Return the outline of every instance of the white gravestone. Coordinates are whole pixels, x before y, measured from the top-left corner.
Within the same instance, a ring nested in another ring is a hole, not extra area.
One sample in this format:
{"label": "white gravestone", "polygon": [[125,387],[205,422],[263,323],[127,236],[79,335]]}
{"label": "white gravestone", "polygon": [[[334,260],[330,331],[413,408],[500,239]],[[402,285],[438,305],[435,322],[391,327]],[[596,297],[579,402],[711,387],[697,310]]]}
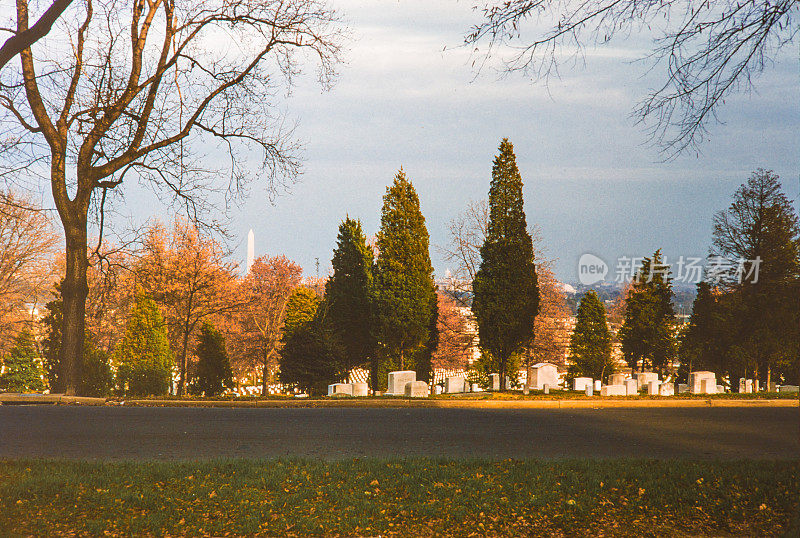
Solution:
{"label": "white gravestone", "polygon": [[601,390],[601,396],[627,396],[627,389],[625,385],[604,385]]}
{"label": "white gravestone", "polygon": [[573,390],[578,391],[585,391],[587,387],[593,385],[593,379],[586,377],[578,377],[573,379]]}
{"label": "white gravestone", "polygon": [[705,394],[715,394],[717,391],[717,387],[715,379],[709,378],[702,378],[700,384],[700,393]]}
{"label": "white gravestone", "polygon": [[554,387],[558,386],[559,379],[556,365],[549,363],[538,363],[533,365],[531,379],[528,380],[528,386],[532,389],[539,390],[543,390],[545,383],[549,387]]}
{"label": "white gravestone", "polygon": [[445,387],[444,392],[449,394],[452,393],[460,393],[465,392],[465,378],[461,376],[452,376],[450,377],[446,377],[445,382]]}
{"label": "white gravestone", "polygon": [[364,382],[357,383],[352,383],[352,395],[354,396],[363,397],[368,396],[368,384]]}
{"label": "white gravestone", "polygon": [[689,372],[688,383],[690,392],[694,394],[709,393],[709,392],[703,390],[702,381],[708,380],[706,384],[709,387],[713,385],[712,393],[716,392],[716,377],[714,372],[706,371]]}
{"label": "white gravestone", "polygon": [[490,375],[490,386],[492,391],[499,391],[500,389],[500,374],[494,373]]}
{"label": "white gravestone", "polygon": [[427,383],[423,381],[415,381],[407,383],[405,386],[404,393],[405,397],[416,398],[424,398],[429,396],[429,388]]}
{"label": "white gravestone", "polygon": [[634,375],[638,383],[639,390],[646,388],[648,383],[652,381],[658,381],[658,374],[654,372],[638,372],[634,374]]}
{"label": "white gravestone", "polygon": [[625,374],[618,373],[609,375],[608,385],[624,385],[626,378]]}
{"label": "white gravestone", "polygon": [[747,387],[747,379],[745,378],[740,378],[739,381],[739,393],[746,393],[748,392]]}
{"label": "white gravestone", "polygon": [[684,393],[689,392],[689,385],[687,384],[678,384],[678,393]]}
{"label": "white gravestone", "polygon": [[594,383],[594,390],[599,392],[600,390],[601,392],[602,385],[602,381],[600,380],[595,380]]}
{"label": "white gravestone", "polygon": [[646,390],[648,395],[659,395],[659,391],[660,383],[658,380],[653,381],[652,380],[648,382],[646,386]]}
{"label": "white gravestone", "polygon": [[593,396],[593,392],[594,386],[593,384],[587,384],[585,388],[585,392],[586,396]]}
{"label": "white gravestone", "polygon": [[779,393],[797,393],[800,389],[800,387],[796,385],[781,385],[778,390]]}
{"label": "white gravestone", "polygon": [[663,383],[659,385],[658,394],[661,396],[674,396],[674,383]]}
{"label": "white gravestone", "polygon": [[337,383],[328,385],[328,396],[341,395],[348,395],[352,396],[353,392],[353,388],[351,384],[341,383]]}
{"label": "white gravestone", "polygon": [[405,393],[405,384],[416,381],[416,371],[396,371],[388,373],[388,382],[387,395],[396,395],[403,396]]}
{"label": "white gravestone", "polygon": [[638,395],[638,383],[636,379],[627,379],[625,382],[626,391],[627,395]]}
{"label": "white gravestone", "polygon": [[716,392],[719,393],[725,393],[725,389],[724,385],[721,385],[717,384],[716,387]]}

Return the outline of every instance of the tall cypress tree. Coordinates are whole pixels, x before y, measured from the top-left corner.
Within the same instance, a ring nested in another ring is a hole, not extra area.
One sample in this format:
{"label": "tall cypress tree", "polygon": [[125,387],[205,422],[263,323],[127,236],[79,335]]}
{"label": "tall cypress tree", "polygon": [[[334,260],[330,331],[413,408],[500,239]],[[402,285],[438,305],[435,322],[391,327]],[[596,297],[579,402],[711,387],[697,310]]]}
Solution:
{"label": "tall cypress tree", "polygon": [[570,373],[576,376],[588,376],[594,379],[603,379],[613,372],[614,363],[611,357],[611,336],[607,322],[605,308],[594,290],[590,290],[582,297],[578,309],[575,328],[571,336],[569,351],[569,360],[573,363],[570,368]]}
{"label": "tall cypress tree", "polygon": [[499,146],[499,154],[495,157],[489,194],[489,221],[486,239],[480,250],[481,262],[473,282],[474,298],[472,308],[477,320],[481,347],[493,356],[499,365],[501,382],[504,389],[507,366],[512,355],[519,352],[532,340],[534,333],[534,322],[539,308],[539,295],[531,236],[528,232],[523,205],[522,181],[511,142],[504,138]]}
{"label": "tall cypress tree", "polygon": [[169,390],[172,372],[173,356],[169,346],[166,324],[154,301],[143,293],[138,297],[127,322],[125,334],[115,350],[115,360],[118,365],[117,376],[120,389],[129,395],[157,395],[166,394]]}
{"label": "tall cypress tree", "polygon": [[332,261],[333,274],[325,285],[325,299],[328,305],[328,317],[345,350],[344,365],[347,371],[354,367],[365,366],[372,359],[371,369],[373,390],[377,390],[377,365],[375,359],[375,347],[372,324],[370,295],[373,279],[372,275],[373,253],[362,230],[360,221],[348,217],[340,224],[337,242]]}
{"label": "tall cypress tree", "polygon": [[639,364],[643,372],[647,366],[662,371],[675,356],[676,347],[675,334],[675,315],[672,300],[673,295],[669,267],[663,263],[663,259],[659,248],[651,258],[644,258],[641,268],[637,272],[627,298],[625,320],[619,332],[624,357],[629,366],[635,370]]}
{"label": "tall cypress tree", "polygon": [[4,371],[0,377],[0,390],[11,392],[40,392],[44,390],[44,383],[42,378],[44,373],[40,363],[40,357],[37,351],[34,339],[29,329],[25,327],[15,339],[14,344],[9,353],[4,360]]}
{"label": "tall cypress tree", "polygon": [[[416,367],[414,354],[430,340],[434,325],[435,286],[429,252],[429,236],[420,207],[419,199],[411,183],[401,169],[384,196],[380,230],[377,236],[378,254],[374,269],[373,302],[376,340],[382,355],[379,371],[382,373],[394,368],[406,369]],[[419,371],[420,377],[424,379],[428,372]],[[385,383],[381,375],[381,386]],[[427,366],[420,364],[423,369]]]}

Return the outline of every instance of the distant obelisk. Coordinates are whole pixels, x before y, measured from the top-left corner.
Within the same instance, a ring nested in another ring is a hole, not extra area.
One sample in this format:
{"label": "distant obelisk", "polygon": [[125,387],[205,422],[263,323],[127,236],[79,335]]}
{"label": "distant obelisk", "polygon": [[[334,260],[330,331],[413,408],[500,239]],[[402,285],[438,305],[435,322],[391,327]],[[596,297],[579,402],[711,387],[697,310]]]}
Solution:
{"label": "distant obelisk", "polygon": [[254,233],[252,229],[250,229],[248,234],[247,249],[246,270],[245,274],[249,274],[252,265],[254,261]]}

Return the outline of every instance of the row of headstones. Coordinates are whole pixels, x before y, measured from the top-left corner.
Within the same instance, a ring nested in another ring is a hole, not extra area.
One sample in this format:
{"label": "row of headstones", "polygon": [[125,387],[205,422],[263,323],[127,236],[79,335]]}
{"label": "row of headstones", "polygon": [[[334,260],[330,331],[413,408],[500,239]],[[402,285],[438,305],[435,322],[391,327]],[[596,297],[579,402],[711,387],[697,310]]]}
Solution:
{"label": "row of headstones", "polygon": [[[430,392],[428,384],[424,381],[416,381],[416,371],[397,371],[388,373],[388,388],[385,395],[402,396],[415,398],[424,397],[428,397]],[[369,395],[368,383],[336,383],[328,385],[328,396],[342,395],[360,397]]]}
{"label": "row of headstones", "polygon": [[[759,380],[740,378],[739,383],[739,393],[757,393],[760,389]],[[776,390],[777,392],[796,393],[800,391],[800,386],[794,385],[777,385]]]}
{"label": "row of headstones", "polygon": [[[675,395],[675,385],[671,383],[661,382],[656,372],[635,372],[633,378],[629,378],[624,374],[610,374],[608,385],[602,385],[601,381],[585,377],[573,378],[573,390],[582,391],[591,396],[595,390],[599,390],[602,396],[623,396],[638,395],[643,389],[647,395],[671,396]],[[678,384],[678,393],[690,392],[696,394],[711,394],[725,392],[724,386],[716,384],[716,378],[714,372],[691,372],[689,376],[689,384]]]}

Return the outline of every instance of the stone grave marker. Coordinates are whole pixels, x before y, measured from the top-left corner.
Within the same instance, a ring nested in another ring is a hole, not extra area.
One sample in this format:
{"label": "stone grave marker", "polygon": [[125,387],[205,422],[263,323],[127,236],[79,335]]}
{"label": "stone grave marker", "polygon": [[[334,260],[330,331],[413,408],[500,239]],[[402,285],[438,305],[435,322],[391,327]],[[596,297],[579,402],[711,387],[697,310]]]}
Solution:
{"label": "stone grave marker", "polygon": [[405,393],[405,386],[407,383],[416,381],[416,371],[394,371],[388,373],[388,382],[387,395],[396,395],[403,396]]}
{"label": "stone grave marker", "polygon": [[406,384],[404,391],[404,396],[412,398],[425,398],[429,396],[429,388],[427,383],[423,381],[413,381]]}

